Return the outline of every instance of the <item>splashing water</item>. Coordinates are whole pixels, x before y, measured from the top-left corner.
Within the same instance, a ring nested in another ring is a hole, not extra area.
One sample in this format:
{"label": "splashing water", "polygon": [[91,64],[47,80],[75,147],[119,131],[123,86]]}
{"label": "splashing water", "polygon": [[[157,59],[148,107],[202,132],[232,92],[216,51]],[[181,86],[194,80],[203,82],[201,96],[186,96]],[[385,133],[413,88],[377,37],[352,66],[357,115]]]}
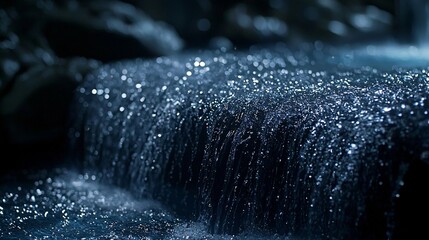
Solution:
{"label": "splashing water", "polygon": [[245,232],[236,236],[209,234],[202,223],[184,221],[173,217],[166,208],[156,201],[140,199],[136,199],[127,192],[116,187],[99,183],[94,175],[78,174],[74,171],[61,169],[25,173],[25,177],[8,176],[2,179],[15,183],[0,186],[0,239],[7,239],[112,239],[133,239],[202,240],[226,240],[267,239],[274,240],[285,239],[285,237],[273,234],[267,234],[260,232]]}
{"label": "splashing water", "polygon": [[426,162],[429,148],[429,126],[428,103],[429,91],[428,70],[424,68],[388,68],[383,70],[363,65],[346,65],[339,56],[331,56],[320,50],[310,48],[300,51],[292,51],[283,47],[236,53],[208,52],[170,57],[158,58],[153,61],[135,60],[106,66],[90,76],[77,91],[74,125],[71,131],[73,158],[83,171],[95,176],[103,182],[127,189],[138,198],[158,200],[179,216],[201,223],[210,233],[233,234],[254,230],[296,237],[338,238],[389,237],[394,233],[396,225],[396,205],[405,184],[404,178],[413,162]]}
{"label": "splashing water", "polygon": [[44,172],[32,173],[31,176],[12,185],[2,185],[0,189],[0,238],[5,239],[98,239],[102,238],[109,239],[145,239],[158,239],[167,237],[180,222],[165,211],[159,203],[147,200],[137,200],[122,190],[109,186],[99,184],[94,176],[77,174],[71,171],[63,170],[56,170],[51,172]]}

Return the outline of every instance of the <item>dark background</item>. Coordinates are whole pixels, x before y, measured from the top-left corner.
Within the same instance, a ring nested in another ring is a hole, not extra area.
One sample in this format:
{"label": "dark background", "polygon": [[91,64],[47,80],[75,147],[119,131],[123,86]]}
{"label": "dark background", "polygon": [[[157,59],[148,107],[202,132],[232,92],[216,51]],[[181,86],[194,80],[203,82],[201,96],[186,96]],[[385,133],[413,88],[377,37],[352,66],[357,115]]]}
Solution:
{"label": "dark background", "polygon": [[86,74],[101,65],[109,62],[139,57],[147,58],[175,54],[188,50],[203,49],[217,49],[222,51],[245,49],[254,44],[268,44],[281,41],[292,46],[305,42],[314,42],[332,44],[363,44],[391,39],[402,42],[414,42],[418,39],[414,25],[413,9],[407,3],[420,1],[348,0],[252,0],[248,1],[232,0],[190,0],[186,1],[166,0],[143,1],[133,0],[120,1],[116,0],[90,1],[19,0],[15,1],[3,0],[0,4],[0,155],[4,162],[2,172],[16,169],[42,167],[60,162],[66,149],[67,129],[67,118],[74,89],[84,79]]}

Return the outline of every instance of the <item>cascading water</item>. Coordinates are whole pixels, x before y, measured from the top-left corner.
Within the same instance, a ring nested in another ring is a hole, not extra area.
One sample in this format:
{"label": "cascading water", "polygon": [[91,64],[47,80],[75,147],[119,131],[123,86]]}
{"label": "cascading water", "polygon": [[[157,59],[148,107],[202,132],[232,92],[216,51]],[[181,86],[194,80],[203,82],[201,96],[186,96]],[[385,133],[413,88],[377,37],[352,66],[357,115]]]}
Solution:
{"label": "cascading water", "polygon": [[[428,197],[423,193],[429,183],[429,76],[428,59],[422,47],[370,46],[362,48],[329,48],[317,43],[293,49],[281,45],[258,49],[254,47],[247,52],[203,51],[149,60],[138,59],[105,65],[90,75],[77,89],[73,105],[70,135],[70,168],[26,174],[25,181],[0,185],[0,238],[43,238],[47,236],[64,239],[86,238],[129,239],[403,239],[426,230],[426,222],[419,221],[428,217]],[[398,16],[411,37],[423,45],[429,38],[429,4],[425,1],[398,1]]]}
{"label": "cascading water", "polygon": [[74,150],[81,153],[75,160],[80,161],[83,170],[90,171],[105,182],[123,187],[140,197],[158,199],[178,215],[205,223],[211,233],[238,233],[254,229],[302,237],[335,238],[390,237],[395,232],[396,206],[410,163],[427,161],[429,135],[428,94],[429,85],[427,69],[398,69],[382,71],[366,66],[352,68],[333,61],[323,60],[328,56],[320,51],[296,52],[281,48],[230,54],[202,52],[197,57],[187,56],[159,58],[154,61],[130,61],[107,66],[90,76],[78,90],[76,110],[79,114],[71,134],[74,139]]}

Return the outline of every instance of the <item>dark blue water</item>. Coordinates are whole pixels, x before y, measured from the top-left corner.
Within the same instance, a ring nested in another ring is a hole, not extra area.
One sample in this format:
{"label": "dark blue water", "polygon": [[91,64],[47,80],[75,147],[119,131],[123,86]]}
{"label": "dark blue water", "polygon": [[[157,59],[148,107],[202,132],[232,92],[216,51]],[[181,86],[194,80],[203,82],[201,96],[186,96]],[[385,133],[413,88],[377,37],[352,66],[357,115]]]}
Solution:
{"label": "dark blue water", "polygon": [[[87,78],[77,91],[73,114],[73,126],[70,132],[72,169],[45,173],[26,183],[1,188],[2,201],[0,206],[2,237],[40,238],[44,236],[109,238],[198,239],[260,238],[323,239],[390,238],[396,231],[398,202],[407,183],[404,178],[414,162],[427,164],[429,154],[429,87],[427,59],[423,56],[412,64],[404,57],[387,55],[378,49],[331,50],[310,44],[296,51],[280,46],[241,52],[197,52],[152,60],[133,60],[105,66]],[[406,48],[403,56],[413,56],[412,49]]]}
{"label": "dark blue water", "polygon": [[10,177],[11,185],[3,185],[0,189],[1,194],[0,203],[0,239],[173,239],[285,239],[276,235],[269,235],[259,232],[248,232],[236,236],[208,234],[202,223],[186,221],[173,216],[166,207],[156,201],[145,199],[137,199],[128,192],[111,185],[101,184],[97,179],[95,175],[81,174],[65,169],[25,173],[26,177],[18,176]]}

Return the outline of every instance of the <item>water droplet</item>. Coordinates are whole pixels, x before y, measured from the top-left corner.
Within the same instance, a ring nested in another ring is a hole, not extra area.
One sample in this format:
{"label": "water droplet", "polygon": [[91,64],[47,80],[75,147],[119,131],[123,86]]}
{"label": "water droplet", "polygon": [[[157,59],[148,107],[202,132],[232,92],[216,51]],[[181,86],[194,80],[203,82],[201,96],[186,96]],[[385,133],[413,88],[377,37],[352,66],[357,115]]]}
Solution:
{"label": "water droplet", "polygon": [[393,109],[390,107],[384,107],[383,110],[383,112],[389,112]]}

